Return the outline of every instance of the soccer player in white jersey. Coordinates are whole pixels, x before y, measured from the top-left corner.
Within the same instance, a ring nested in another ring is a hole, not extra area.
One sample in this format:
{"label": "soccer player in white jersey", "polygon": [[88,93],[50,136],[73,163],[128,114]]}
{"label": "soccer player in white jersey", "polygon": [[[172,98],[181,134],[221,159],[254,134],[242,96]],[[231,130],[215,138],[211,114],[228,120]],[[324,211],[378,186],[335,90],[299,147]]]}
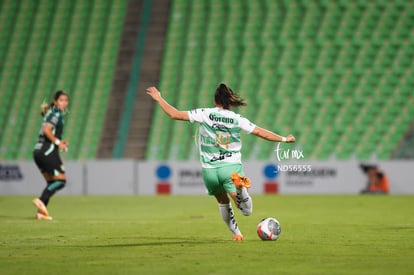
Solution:
{"label": "soccer player in white jersey", "polygon": [[200,123],[198,142],[202,167],[202,176],[209,195],[214,195],[217,200],[222,218],[225,223],[233,234],[233,240],[238,241],[243,240],[243,236],[238,227],[229,197],[231,197],[239,210],[248,217],[252,212],[252,200],[247,190],[250,186],[250,180],[244,176],[241,160],[241,152],[242,145],[240,137],[240,133],[242,130],[267,140],[275,142],[295,142],[294,136],[290,135],[284,137],[265,129],[255,125],[247,119],[236,113],[230,110],[232,107],[245,106],[246,102],[231,90],[227,85],[222,83],[217,87],[214,97],[215,108],[203,108],[186,111],[181,111],[170,105],[161,95],[155,86],[147,89],[147,93],[158,103],[165,113],[173,119]]}

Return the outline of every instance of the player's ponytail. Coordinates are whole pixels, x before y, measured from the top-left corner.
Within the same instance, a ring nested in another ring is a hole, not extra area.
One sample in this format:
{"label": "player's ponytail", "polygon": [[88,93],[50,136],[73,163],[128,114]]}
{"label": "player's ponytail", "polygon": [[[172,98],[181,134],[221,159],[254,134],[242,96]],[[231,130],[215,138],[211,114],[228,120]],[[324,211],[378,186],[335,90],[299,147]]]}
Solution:
{"label": "player's ponytail", "polygon": [[47,112],[53,105],[53,103],[48,103],[44,101],[43,101],[40,107],[41,110],[40,113],[43,118]]}
{"label": "player's ponytail", "polygon": [[229,88],[226,84],[222,83],[217,87],[214,98],[216,103],[217,104],[221,106],[225,109],[230,109],[230,107],[246,106],[247,104],[244,99],[240,98],[240,96],[234,93],[231,88]]}

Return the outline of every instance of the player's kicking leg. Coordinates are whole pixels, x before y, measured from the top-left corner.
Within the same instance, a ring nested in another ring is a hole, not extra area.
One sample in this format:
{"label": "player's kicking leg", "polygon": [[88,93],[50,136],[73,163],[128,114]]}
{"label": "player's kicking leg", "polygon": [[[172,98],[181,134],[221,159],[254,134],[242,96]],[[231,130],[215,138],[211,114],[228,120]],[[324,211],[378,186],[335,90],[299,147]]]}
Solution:
{"label": "player's kicking leg", "polygon": [[243,215],[247,216],[251,215],[253,208],[252,199],[247,190],[247,188],[251,188],[251,183],[249,179],[247,177],[239,175],[238,173],[233,173],[231,176],[231,180],[232,180],[236,188],[236,195],[235,200],[238,208],[242,213]]}

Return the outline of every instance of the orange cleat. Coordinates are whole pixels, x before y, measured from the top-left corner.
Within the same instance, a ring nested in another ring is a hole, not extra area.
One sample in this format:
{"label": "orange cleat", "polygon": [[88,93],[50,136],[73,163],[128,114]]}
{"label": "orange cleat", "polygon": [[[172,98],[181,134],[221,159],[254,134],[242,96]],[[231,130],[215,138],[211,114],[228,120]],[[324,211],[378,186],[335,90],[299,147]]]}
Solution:
{"label": "orange cleat", "polygon": [[52,220],[53,218],[51,216],[45,215],[41,213],[37,213],[35,217],[36,219],[41,220]]}
{"label": "orange cleat", "polygon": [[39,213],[43,214],[45,216],[49,216],[48,211],[46,207],[42,201],[39,199],[37,198],[33,200],[34,205],[37,207]]}
{"label": "orange cleat", "polygon": [[239,174],[235,173],[234,172],[231,176],[231,179],[236,187],[236,188],[241,189],[243,187],[250,188],[251,186],[251,184],[250,179],[245,176],[240,176]]}
{"label": "orange cleat", "polygon": [[239,234],[235,234],[237,235],[234,235],[232,239],[234,240],[232,241],[243,241],[243,235]]}

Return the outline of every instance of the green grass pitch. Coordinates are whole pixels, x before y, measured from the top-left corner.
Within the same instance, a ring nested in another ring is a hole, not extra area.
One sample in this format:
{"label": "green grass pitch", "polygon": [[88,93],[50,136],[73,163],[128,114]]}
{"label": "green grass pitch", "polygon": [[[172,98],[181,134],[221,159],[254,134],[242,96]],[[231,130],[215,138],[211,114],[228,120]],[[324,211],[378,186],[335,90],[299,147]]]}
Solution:
{"label": "green grass pitch", "polygon": [[[274,196],[266,195],[254,196],[254,210],[252,216],[244,217],[237,210],[236,217],[245,238],[243,242],[231,242],[231,234],[222,222],[215,200],[208,196],[56,196],[52,200],[48,208],[54,221],[38,221],[34,219],[35,210],[31,202],[32,197],[22,196],[0,196],[0,274],[7,274],[206,274],[414,274],[414,196],[302,196],[284,195]],[[277,218],[281,222],[282,233],[278,241],[261,241],[256,235],[256,225],[261,219],[269,216]]]}

